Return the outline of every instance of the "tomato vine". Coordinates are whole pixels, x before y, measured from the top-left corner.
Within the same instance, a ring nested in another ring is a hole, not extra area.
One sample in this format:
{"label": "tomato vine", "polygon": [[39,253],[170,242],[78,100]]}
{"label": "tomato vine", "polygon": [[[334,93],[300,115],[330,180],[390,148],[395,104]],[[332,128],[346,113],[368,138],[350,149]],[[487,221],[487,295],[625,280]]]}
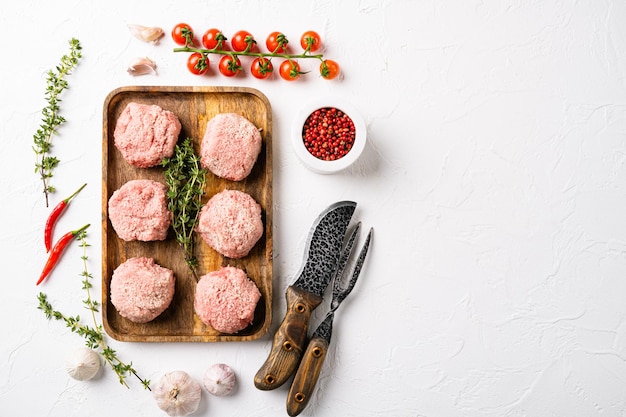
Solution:
{"label": "tomato vine", "polygon": [[[272,32],[265,41],[268,51],[261,51],[258,44],[253,35],[246,31],[238,31],[231,43],[230,48],[226,41],[228,40],[221,31],[214,28],[208,30],[202,37],[202,47],[195,44],[193,30],[186,24],[180,24],[175,27],[173,38],[175,42],[182,46],[173,48],[174,53],[189,53],[196,57],[193,67],[188,70],[197,75],[205,74],[209,64],[209,54],[221,55],[230,57],[229,62],[240,63],[239,57],[254,57],[250,71],[256,78],[265,79],[273,72],[272,58],[285,59],[281,64],[291,67],[291,74],[288,78],[281,73],[281,77],[290,81],[297,79],[300,75],[306,73],[300,71],[298,59],[316,59],[320,61],[320,75],[325,79],[330,80],[336,78],[340,71],[339,64],[335,61],[325,59],[323,53],[316,53],[321,46],[321,40],[318,34],[309,30],[302,35],[300,42],[303,48],[302,53],[289,53],[288,48],[289,42],[284,34],[277,32]],[[231,77],[244,69],[239,67],[237,72],[232,68],[230,72],[223,69],[220,65],[220,73]]]}

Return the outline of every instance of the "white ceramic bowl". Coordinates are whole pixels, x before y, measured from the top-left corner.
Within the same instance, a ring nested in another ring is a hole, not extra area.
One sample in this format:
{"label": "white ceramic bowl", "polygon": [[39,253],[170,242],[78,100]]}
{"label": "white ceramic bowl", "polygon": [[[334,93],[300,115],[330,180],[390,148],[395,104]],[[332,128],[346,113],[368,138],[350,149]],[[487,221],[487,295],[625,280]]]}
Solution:
{"label": "white ceramic bowl", "polygon": [[[298,113],[293,123],[292,136],[292,143],[296,154],[303,163],[312,171],[322,174],[330,174],[338,172],[350,166],[359,158],[365,146],[367,136],[366,127],[364,120],[357,110],[350,104],[340,99],[328,98],[323,98],[312,101],[303,107]],[[303,127],[309,116],[316,110],[323,108],[336,108],[340,110],[351,118],[355,127],[355,141],[348,153],[339,159],[331,161],[321,160],[312,155],[307,149],[304,144],[302,133]]]}

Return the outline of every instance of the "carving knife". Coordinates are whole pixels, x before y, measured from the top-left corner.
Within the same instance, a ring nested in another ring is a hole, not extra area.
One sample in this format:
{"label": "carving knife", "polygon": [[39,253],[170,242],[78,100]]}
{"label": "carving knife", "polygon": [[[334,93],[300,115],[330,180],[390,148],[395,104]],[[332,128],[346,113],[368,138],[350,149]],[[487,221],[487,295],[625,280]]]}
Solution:
{"label": "carving knife", "polygon": [[285,316],[274,337],[271,349],[267,359],[254,377],[255,386],[261,390],[271,390],[279,387],[294,373],[300,361],[305,345],[311,313],[322,301],[324,293],[337,268],[346,231],[356,207],[356,203],[351,201],[340,201],[329,206],[318,216],[310,230],[305,248],[303,265],[296,275],[297,279],[286,290],[287,309]]}
{"label": "carving knife", "polygon": [[288,415],[292,417],[299,415],[306,407],[311,397],[320,374],[321,369],[328,350],[331,338],[333,321],[335,312],[341,303],[353,289],[361,270],[371,241],[372,228],[369,232],[355,264],[351,279],[344,287],[342,283],[342,275],[347,261],[350,256],[353,243],[358,232],[358,224],[348,242],[342,255],[337,273],[334,279],[330,310],[314,332],[300,363],[294,378],[287,398],[286,407]]}

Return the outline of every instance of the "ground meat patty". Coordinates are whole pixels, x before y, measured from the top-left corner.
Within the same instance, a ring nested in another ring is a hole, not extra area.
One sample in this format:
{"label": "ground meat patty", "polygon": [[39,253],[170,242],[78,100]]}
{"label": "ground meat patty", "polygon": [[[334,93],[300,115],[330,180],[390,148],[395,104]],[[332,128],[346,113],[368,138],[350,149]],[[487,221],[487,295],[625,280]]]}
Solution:
{"label": "ground meat patty", "polygon": [[110,285],[111,302],[117,310],[120,315],[135,323],[146,323],[156,318],[171,304],[175,289],[175,279],[173,271],[156,264],[152,258],[137,257],[128,259],[114,270]]}
{"label": "ground meat patty", "polygon": [[172,156],[181,130],[181,123],[175,114],[156,105],[149,105],[130,102],[122,112],[118,119],[114,133],[114,143],[128,163],[140,168],[148,168],[159,164],[163,158]]}
{"label": "ground meat patty", "polygon": [[262,140],[259,130],[249,120],[242,116],[234,113],[223,113],[215,116],[207,123],[205,134],[201,143],[200,153],[202,166],[206,168],[219,177],[234,181],[244,180],[250,173],[259,155],[262,144]]}
{"label": "ground meat patty", "polygon": [[171,221],[171,212],[167,209],[166,194],[166,186],[156,181],[143,179],[129,181],[113,193],[108,202],[109,218],[113,227],[120,239],[127,241],[151,241],[162,240],[166,238]]}
{"label": "ground meat patty", "polygon": [[234,333],[244,329],[252,323],[256,306],[261,294],[253,281],[249,279],[243,270],[233,267],[222,267],[221,269],[202,276],[197,285],[194,301],[194,307],[195,311],[204,323],[223,333]]}
{"label": "ground meat patty", "polygon": [[247,255],[261,237],[263,233],[263,223],[261,217],[261,207],[251,196],[244,192],[233,190],[224,190],[211,198],[201,209],[198,222],[197,231],[208,245],[224,256],[231,258],[241,258]]}

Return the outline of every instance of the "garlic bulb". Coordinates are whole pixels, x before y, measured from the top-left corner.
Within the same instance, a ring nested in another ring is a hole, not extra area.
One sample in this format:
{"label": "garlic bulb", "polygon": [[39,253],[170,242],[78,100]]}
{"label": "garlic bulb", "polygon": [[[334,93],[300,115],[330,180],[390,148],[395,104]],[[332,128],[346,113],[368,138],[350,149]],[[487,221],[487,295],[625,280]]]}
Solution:
{"label": "garlic bulb", "polygon": [[236,377],[234,372],[227,364],[214,364],[205,371],[203,382],[205,387],[209,393],[218,396],[226,396],[232,393],[236,383]]}
{"label": "garlic bulb", "polygon": [[149,58],[145,57],[146,58],[137,58],[133,61],[132,61],[127,70],[128,73],[133,76],[144,75],[152,73],[156,73],[156,63]]}
{"label": "garlic bulb", "polygon": [[128,28],[133,36],[145,42],[150,42],[157,45],[159,41],[164,35],[162,28],[158,27],[148,27],[140,25],[134,24],[127,24]]}
{"label": "garlic bulb", "polygon": [[165,374],[154,389],[153,394],[158,406],[170,416],[185,416],[194,412],[197,410],[201,397],[201,388],[200,384],[191,378],[190,375],[183,371],[174,371]]}
{"label": "garlic bulb", "polygon": [[66,360],[66,369],[71,378],[81,381],[91,380],[98,372],[101,366],[101,360],[99,355],[94,351],[86,347],[82,347],[73,352]]}

